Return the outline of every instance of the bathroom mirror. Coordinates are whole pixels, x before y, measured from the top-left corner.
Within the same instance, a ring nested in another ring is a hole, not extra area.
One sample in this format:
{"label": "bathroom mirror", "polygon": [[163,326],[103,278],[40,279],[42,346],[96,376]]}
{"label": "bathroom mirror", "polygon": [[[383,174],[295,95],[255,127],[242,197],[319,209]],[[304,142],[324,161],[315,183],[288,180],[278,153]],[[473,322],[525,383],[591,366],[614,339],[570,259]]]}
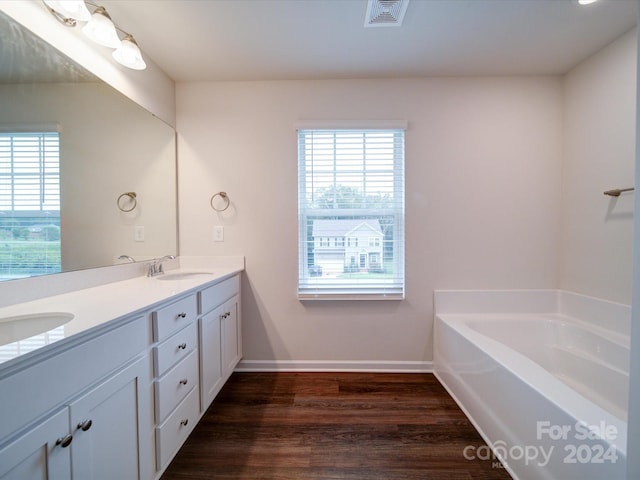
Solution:
{"label": "bathroom mirror", "polygon": [[[90,73],[0,11],[0,180],[0,280],[5,280],[112,265],[133,259],[140,261],[177,252],[176,165],[176,141],[174,129]],[[35,160],[29,164],[20,164],[24,150]],[[39,137],[49,131],[50,137]]]}

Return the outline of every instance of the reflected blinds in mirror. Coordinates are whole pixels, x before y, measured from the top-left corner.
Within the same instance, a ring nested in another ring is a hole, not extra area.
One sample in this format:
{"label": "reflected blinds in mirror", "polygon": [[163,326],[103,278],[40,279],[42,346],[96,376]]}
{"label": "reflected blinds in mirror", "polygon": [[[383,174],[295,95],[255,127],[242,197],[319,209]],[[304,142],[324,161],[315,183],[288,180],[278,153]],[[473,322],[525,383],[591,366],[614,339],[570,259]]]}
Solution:
{"label": "reflected blinds in mirror", "polygon": [[60,183],[59,136],[58,132],[0,132],[0,265],[1,279],[18,278],[39,274],[59,272],[61,268],[60,241]]}
{"label": "reflected blinds in mirror", "polygon": [[0,133],[0,211],[52,211],[59,212],[60,208],[59,136],[57,132],[38,132],[30,133],[21,132],[17,133]]}

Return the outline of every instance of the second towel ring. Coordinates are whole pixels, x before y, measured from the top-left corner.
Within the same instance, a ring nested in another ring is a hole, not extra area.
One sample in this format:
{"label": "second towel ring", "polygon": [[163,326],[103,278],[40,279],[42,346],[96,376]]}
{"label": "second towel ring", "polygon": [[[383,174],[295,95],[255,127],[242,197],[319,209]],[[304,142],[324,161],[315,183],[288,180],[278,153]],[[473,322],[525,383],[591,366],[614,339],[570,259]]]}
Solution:
{"label": "second towel ring", "polygon": [[[136,193],[134,192],[125,192],[118,197],[117,201],[117,205],[119,209],[123,212],[130,212],[136,208],[137,204]],[[130,205],[130,208],[125,208],[122,204],[122,200],[124,197],[128,197]]]}
{"label": "second towel ring", "polygon": [[[230,204],[230,200],[226,192],[220,192],[216,193],[211,197],[210,202],[211,207],[214,211],[218,212],[222,212],[228,209],[228,208]],[[217,207],[214,205],[214,201],[216,197],[220,197],[223,201],[225,206],[221,207]]]}

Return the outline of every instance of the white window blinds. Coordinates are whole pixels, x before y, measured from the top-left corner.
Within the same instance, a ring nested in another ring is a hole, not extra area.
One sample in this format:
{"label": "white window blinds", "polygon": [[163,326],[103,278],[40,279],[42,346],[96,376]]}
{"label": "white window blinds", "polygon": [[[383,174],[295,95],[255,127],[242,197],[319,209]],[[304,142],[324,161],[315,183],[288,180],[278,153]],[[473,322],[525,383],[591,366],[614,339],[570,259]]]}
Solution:
{"label": "white window blinds", "polygon": [[57,131],[0,131],[0,246],[0,280],[61,272],[60,218],[60,166],[59,135]]}
{"label": "white window blinds", "polygon": [[299,129],[298,133],[299,187],[299,281],[298,296],[302,299],[350,299],[354,298],[397,299],[404,298],[404,129]]}
{"label": "white window blinds", "polygon": [[0,132],[0,211],[60,211],[59,139],[58,132],[38,132],[34,133],[26,132],[12,133]]}

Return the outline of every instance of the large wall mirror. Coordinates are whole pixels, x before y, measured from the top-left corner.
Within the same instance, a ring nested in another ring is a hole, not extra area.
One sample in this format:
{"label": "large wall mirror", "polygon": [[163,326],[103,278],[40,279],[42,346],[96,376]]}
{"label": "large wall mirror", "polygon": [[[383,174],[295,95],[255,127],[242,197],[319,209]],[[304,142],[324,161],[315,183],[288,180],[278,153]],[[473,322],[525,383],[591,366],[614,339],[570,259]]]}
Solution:
{"label": "large wall mirror", "polygon": [[176,165],[176,141],[174,129],[78,65],[0,11],[0,281],[112,265],[133,260],[140,261],[177,252]]}

